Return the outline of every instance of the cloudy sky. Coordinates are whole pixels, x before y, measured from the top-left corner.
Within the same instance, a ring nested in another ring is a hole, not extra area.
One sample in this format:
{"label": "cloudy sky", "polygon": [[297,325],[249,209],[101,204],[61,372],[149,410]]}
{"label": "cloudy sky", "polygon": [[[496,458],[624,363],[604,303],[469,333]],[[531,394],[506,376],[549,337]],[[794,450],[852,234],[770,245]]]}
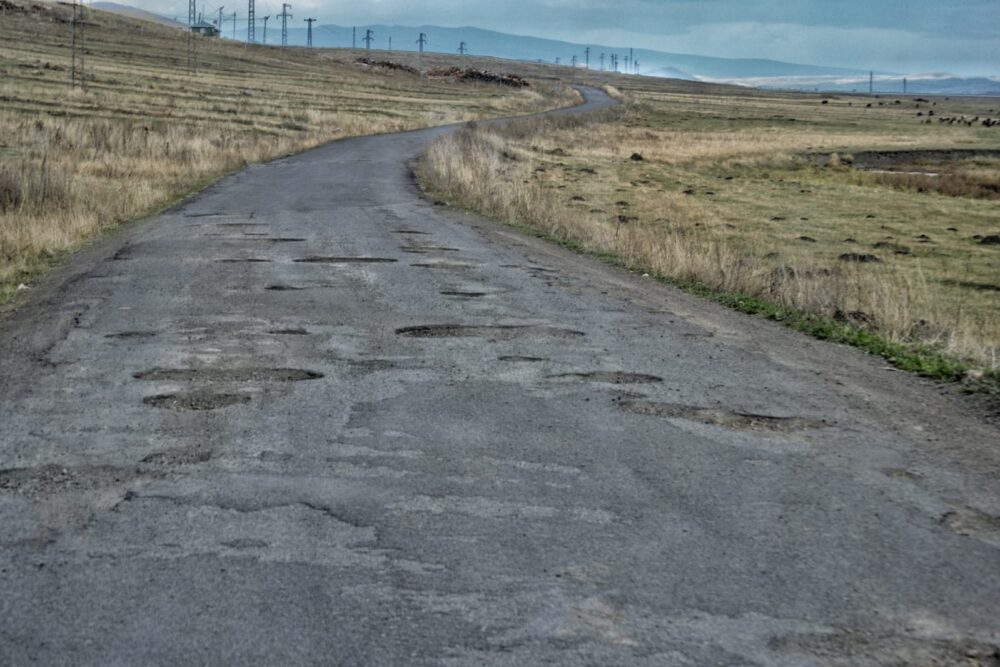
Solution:
{"label": "cloudy sky", "polygon": [[[373,24],[471,26],[542,37],[724,57],[762,57],[808,64],[877,69],[905,73],[947,71],[967,75],[1000,75],[1000,0],[352,0],[290,0],[297,15],[306,12],[323,22],[344,25]],[[187,4],[181,0],[131,0],[131,4],[164,14],[187,15]],[[282,0],[258,0],[258,12],[277,13]],[[231,0],[213,0],[219,4],[235,3]],[[214,7],[206,0],[208,12]]]}

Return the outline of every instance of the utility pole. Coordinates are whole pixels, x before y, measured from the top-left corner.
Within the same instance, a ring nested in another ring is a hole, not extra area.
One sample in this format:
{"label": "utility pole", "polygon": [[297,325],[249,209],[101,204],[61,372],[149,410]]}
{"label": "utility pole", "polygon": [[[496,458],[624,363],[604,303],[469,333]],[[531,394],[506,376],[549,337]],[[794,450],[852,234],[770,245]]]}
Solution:
{"label": "utility pole", "polygon": [[458,53],[461,55],[465,55],[467,52],[467,46],[466,42],[462,41],[459,46],[458,49]]}
{"label": "utility pole", "polygon": [[572,66],[575,70],[577,68],[577,64],[578,60],[576,55],[574,53],[571,60]]}
{"label": "utility pole", "polygon": [[356,49],[357,45],[356,44],[356,27],[352,27],[352,49]]}
{"label": "utility pole", "polygon": [[262,44],[267,45],[267,21],[271,18],[269,14],[268,16],[262,17],[263,25]]}
{"label": "utility pole", "polygon": [[291,5],[283,2],[282,7],[282,13],[278,16],[282,19],[281,38],[281,43],[282,47],[286,47],[288,42],[287,24],[287,20],[293,16],[287,12]]}
{"label": "utility pole", "polygon": [[627,65],[627,71],[631,72],[634,66],[634,50],[630,47],[629,54]]}
{"label": "utility pole", "polygon": [[247,43],[251,44],[255,42],[255,0],[248,0],[248,24]]}
{"label": "utility pole", "polygon": [[427,37],[425,33],[421,32],[418,38],[417,43],[419,47],[418,64],[418,69],[422,71],[422,57],[425,47],[427,43]]}
{"label": "utility pole", "polygon": [[237,25],[237,14],[235,11],[232,15],[233,25],[233,37],[234,41],[236,39]]}
{"label": "utility pole", "polygon": [[366,47],[366,55],[370,53],[372,41],[374,40],[374,32],[370,29],[366,29],[365,35],[363,39],[365,43]]}
{"label": "utility pole", "polygon": [[639,76],[640,70],[640,64],[637,60],[635,63],[634,61],[634,73]]}
{"label": "utility pole", "polygon": [[869,95],[873,94],[874,90],[874,75],[873,71],[870,72],[869,83]]}
{"label": "utility pole", "polygon": [[312,18],[308,18],[303,20],[307,23],[307,48],[312,48],[313,44],[313,35],[312,24],[318,19]]}
{"label": "utility pole", "polygon": [[557,56],[555,59],[555,63],[556,65],[560,65],[561,63],[561,58]]}
{"label": "utility pole", "polygon": [[219,32],[220,38],[222,33],[223,27],[223,11],[224,7],[220,6],[218,10],[219,12],[219,16],[218,20],[217,25]]}
{"label": "utility pole", "polygon": [[588,45],[585,50],[585,57],[586,69],[588,69],[589,71],[590,65],[590,59],[591,49]]}
{"label": "utility pole", "polygon": [[605,71],[605,62],[606,54],[601,52],[600,57],[600,71]]}
{"label": "utility pole", "polygon": [[392,38],[390,35],[388,38],[388,50],[391,54],[392,50]]}
{"label": "utility pole", "polygon": [[906,77],[904,77],[903,80],[903,95],[907,94],[908,81]]}
{"label": "utility pole", "polygon": [[85,73],[85,11],[81,0],[77,0],[73,2],[71,61],[71,87],[75,88],[78,82],[81,90],[86,90]]}

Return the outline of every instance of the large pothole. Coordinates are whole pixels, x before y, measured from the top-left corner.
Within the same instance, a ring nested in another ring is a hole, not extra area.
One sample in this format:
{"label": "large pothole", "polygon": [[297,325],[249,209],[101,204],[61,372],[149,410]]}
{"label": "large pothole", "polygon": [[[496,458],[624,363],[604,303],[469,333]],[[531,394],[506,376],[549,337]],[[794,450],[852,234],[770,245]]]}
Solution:
{"label": "large pothole", "polygon": [[249,394],[233,393],[222,393],[203,391],[194,391],[148,396],[143,399],[144,404],[153,407],[178,411],[208,411],[248,403],[253,399]]}
{"label": "large pothole", "polygon": [[469,325],[441,324],[406,327],[395,330],[398,335],[416,338],[487,338],[495,340],[508,340],[537,337],[546,338],[574,339],[585,335],[583,332],[553,327],[508,325]]}
{"label": "large pothole", "polygon": [[388,263],[396,263],[398,260],[392,258],[374,257],[352,257],[348,256],[342,257],[333,256],[321,257],[309,257],[293,260],[298,263],[327,264],[365,264]]}
{"label": "large pothole", "polygon": [[681,419],[719,426],[734,430],[784,433],[819,428],[826,425],[826,421],[794,417],[781,417],[732,411],[722,408],[714,408],[698,407],[679,404],[644,401],[623,401],[617,405],[620,409],[635,414]]}
{"label": "large pothole", "polygon": [[560,382],[590,382],[614,384],[645,384],[662,382],[662,378],[648,374],[617,371],[594,371],[588,372],[567,373],[547,376],[547,379]]}
{"label": "large pothole", "polygon": [[162,382],[190,382],[194,381],[232,383],[281,382],[294,382],[320,379],[324,377],[322,373],[302,369],[286,368],[245,367],[241,368],[156,368],[134,374],[135,379]]}

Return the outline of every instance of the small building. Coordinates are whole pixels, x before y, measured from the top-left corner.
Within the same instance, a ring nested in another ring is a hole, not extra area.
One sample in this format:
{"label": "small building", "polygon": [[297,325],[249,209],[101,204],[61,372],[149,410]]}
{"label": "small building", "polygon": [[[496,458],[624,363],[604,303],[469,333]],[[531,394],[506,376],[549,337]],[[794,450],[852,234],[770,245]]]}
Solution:
{"label": "small building", "polygon": [[190,30],[195,34],[207,37],[218,37],[221,31],[216,25],[204,21],[200,21],[190,26]]}

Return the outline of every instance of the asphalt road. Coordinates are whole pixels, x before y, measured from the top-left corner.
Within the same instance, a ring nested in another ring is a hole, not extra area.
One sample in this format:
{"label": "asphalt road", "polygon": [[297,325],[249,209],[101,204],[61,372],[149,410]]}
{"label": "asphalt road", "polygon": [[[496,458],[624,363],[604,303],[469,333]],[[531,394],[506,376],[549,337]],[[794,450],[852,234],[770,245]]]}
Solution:
{"label": "asphalt road", "polygon": [[[854,350],[821,343],[421,199],[405,164],[441,129],[344,141],[228,177],[178,209],[130,227],[83,252],[40,286],[0,328],[0,664],[685,665],[1000,664],[1000,434],[949,393]],[[610,102],[588,90],[589,109]]]}

